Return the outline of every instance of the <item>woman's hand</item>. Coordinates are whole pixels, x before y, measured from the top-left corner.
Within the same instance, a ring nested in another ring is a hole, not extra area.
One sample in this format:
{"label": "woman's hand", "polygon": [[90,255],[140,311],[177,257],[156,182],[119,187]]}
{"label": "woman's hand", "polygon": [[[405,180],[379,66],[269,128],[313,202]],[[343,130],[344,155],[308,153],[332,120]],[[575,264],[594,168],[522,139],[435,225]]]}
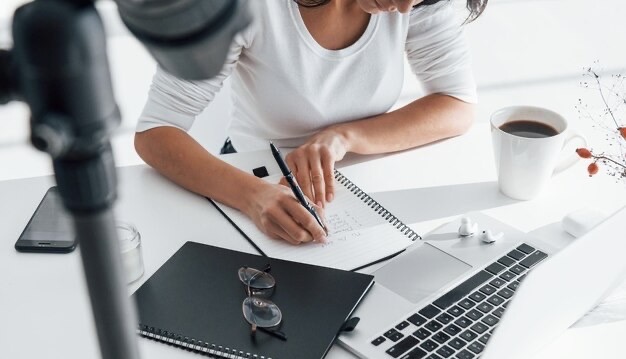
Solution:
{"label": "woman's hand", "polygon": [[[244,212],[251,218],[259,229],[272,238],[285,240],[293,244],[299,244],[314,241],[323,243],[327,241],[325,232],[317,222],[313,215],[306,210],[298,201],[293,194],[290,188],[277,184],[271,184],[263,181],[250,200],[248,205]],[[324,221],[323,209],[317,206],[314,206],[317,213]]]}
{"label": "woman's hand", "polygon": [[335,163],[343,158],[348,150],[347,139],[334,127],[330,127],[318,133],[312,137],[304,144],[287,155],[286,160],[287,164],[292,171],[298,183],[306,196],[312,199],[314,203],[323,208],[326,203],[332,201],[334,196],[334,167]]}

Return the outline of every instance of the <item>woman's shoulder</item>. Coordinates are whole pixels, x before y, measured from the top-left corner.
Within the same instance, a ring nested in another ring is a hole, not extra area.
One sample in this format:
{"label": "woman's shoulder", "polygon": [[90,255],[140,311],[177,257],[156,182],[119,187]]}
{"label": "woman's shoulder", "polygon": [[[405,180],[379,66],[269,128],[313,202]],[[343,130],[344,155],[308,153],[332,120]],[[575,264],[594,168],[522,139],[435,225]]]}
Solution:
{"label": "woman's shoulder", "polygon": [[295,0],[255,0],[253,1],[248,1],[249,10],[253,16],[261,16],[269,18],[277,16],[283,16],[288,13],[290,3]]}
{"label": "woman's shoulder", "polygon": [[244,30],[237,35],[235,41],[245,48],[251,47],[253,43],[263,33],[264,29],[271,28],[277,17],[285,16],[281,12],[282,8],[287,8],[285,2],[289,0],[255,0],[251,1],[247,1],[247,10],[252,21]]}
{"label": "woman's shoulder", "polygon": [[247,30],[248,36],[253,36],[262,31],[270,30],[270,29],[282,26],[282,23],[291,17],[290,10],[290,3],[295,0],[255,0],[253,1],[248,1],[248,10],[253,21]]}
{"label": "woman's shoulder", "polygon": [[[438,26],[437,24],[449,23],[457,21],[458,14],[455,12],[452,0],[434,0],[427,3],[424,2],[420,4],[421,6],[414,7],[409,14],[409,27],[414,30],[427,29],[433,26]],[[461,25],[462,21],[457,24]]]}
{"label": "woman's shoulder", "polygon": [[412,22],[430,18],[434,16],[445,16],[444,14],[452,8],[453,1],[449,0],[425,0],[413,8],[410,12],[410,17]]}

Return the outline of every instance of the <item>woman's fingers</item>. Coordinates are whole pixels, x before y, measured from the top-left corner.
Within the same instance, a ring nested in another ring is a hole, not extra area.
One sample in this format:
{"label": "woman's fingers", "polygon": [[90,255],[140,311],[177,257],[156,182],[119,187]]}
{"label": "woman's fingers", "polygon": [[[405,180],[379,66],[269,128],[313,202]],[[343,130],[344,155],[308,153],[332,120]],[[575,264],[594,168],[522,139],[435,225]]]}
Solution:
{"label": "woman's fingers", "polygon": [[[299,244],[313,241],[326,242],[326,233],[313,214],[297,200],[290,188],[276,184],[270,184],[262,181],[260,189],[251,200],[251,202],[246,214],[253,219],[258,228],[271,237],[283,239],[293,244]],[[322,221],[324,214],[322,208],[316,208],[316,212]]]}
{"label": "woman's fingers", "polygon": [[[305,195],[316,203],[321,202],[323,207],[334,198],[334,192],[335,188],[334,181],[334,169],[335,159],[331,152],[327,147],[314,145],[310,145],[295,150],[288,155],[288,164],[293,172],[297,182]],[[281,180],[281,184],[286,184],[286,181]]]}
{"label": "woman's fingers", "polygon": [[313,195],[308,197],[313,200],[313,203],[322,203],[322,207],[326,206],[325,205],[326,199],[326,185],[322,162],[320,153],[316,150],[310,151],[309,158],[310,177],[313,189]]}
{"label": "woman's fingers", "polygon": [[[291,235],[290,229],[295,235],[300,237],[291,237],[297,240],[304,239],[300,242],[307,241],[326,242],[327,239],[325,231],[312,214],[303,206],[298,202],[294,200],[289,203],[284,207],[286,211],[291,218],[293,222],[286,221],[284,226],[281,222],[281,226]],[[324,214],[322,208],[317,208],[316,211],[319,217],[323,220]],[[285,225],[291,226],[286,229]],[[301,233],[300,231],[304,231],[306,233]]]}
{"label": "woman's fingers", "polygon": [[286,208],[281,208],[281,211],[275,211],[272,219],[276,225],[281,227],[291,240],[289,242],[296,244],[304,243],[309,242],[313,240],[313,236],[304,228],[298,224]]}
{"label": "woman's fingers", "polygon": [[271,221],[270,221],[265,225],[266,233],[272,238],[280,240],[284,240],[292,244],[297,245],[301,243],[291,238],[290,236],[284,229],[277,224]]}
{"label": "woman's fingers", "polygon": [[286,157],[287,164],[291,170],[297,183],[303,192],[308,198],[314,198],[313,188],[311,183],[309,166],[307,158],[300,153],[302,151],[294,150]]}
{"label": "woman's fingers", "polygon": [[320,164],[321,162],[322,173],[324,180],[324,190],[325,196],[321,196],[318,200],[316,196],[316,204],[320,199],[326,202],[330,202],[334,199],[335,191],[335,184],[334,171],[335,159],[332,155],[330,151],[323,151],[321,155]]}

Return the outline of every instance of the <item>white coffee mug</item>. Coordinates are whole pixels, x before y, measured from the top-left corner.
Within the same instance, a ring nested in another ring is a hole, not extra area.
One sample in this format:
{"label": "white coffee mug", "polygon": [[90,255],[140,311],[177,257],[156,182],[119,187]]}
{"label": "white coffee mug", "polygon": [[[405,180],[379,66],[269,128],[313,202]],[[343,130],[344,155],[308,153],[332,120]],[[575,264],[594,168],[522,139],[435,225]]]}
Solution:
{"label": "white coffee mug", "polygon": [[[543,108],[528,106],[511,106],[496,111],[491,117],[491,129],[495,160],[500,191],[506,195],[515,199],[528,200],[536,197],[546,185],[552,176],[572,166],[579,159],[572,147],[570,156],[562,154],[564,148],[569,148],[568,143],[575,140],[580,141],[580,147],[586,147],[586,139],[581,135],[568,130],[568,123],[562,116],[553,111]],[[514,121],[531,121],[547,125],[556,131],[554,135],[534,138],[523,135],[506,132],[500,127]]]}

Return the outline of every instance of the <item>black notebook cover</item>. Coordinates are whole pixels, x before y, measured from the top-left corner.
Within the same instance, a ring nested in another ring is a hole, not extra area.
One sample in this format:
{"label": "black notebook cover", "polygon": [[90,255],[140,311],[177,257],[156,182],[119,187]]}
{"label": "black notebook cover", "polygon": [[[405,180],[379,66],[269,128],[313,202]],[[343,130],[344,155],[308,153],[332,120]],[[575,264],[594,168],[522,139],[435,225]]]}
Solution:
{"label": "black notebook cover", "polygon": [[[284,358],[317,359],[325,356],[344,323],[373,282],[373,276],[352,272],[275,259],[192,242],[187,242],[134,293],[139,313],[140,333],[145,336],[184,347],[215,354],[220,351],[230,354],[229,358],[246,358],[254,356],[278,359]],[[269,299],[276,303],[283,313],[283,320],[280,329],[288,338],[284,341],[258,330],[255,337],[250,336],[250,326],[243,317],[242,304],[246,296],[245,288],[238,278],[238,269],[243,266],[263,269],[268,262],[271,266],[271,275],[276,279],[276,288]]]}

